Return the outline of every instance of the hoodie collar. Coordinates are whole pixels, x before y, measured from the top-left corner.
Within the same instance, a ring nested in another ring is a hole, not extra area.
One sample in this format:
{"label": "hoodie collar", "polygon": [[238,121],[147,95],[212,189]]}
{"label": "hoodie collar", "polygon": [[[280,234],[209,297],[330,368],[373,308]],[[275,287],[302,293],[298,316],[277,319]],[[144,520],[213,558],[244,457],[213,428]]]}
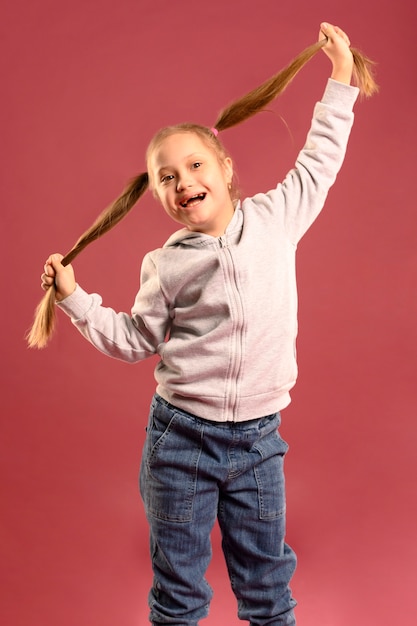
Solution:
{"label": "hoodie collar", "polygon": [[240,234],[243,223],[243,215],[240,200],[237,205],[232,218],[227,227],[224,235],[216,237],[202,233],[191,231],[187,228],[183,228],[173,233],[168,239],[164,245],[163,248],[174,247],[181,245],[187,245],[193,247],[197,247],[209,245],[218,242],[221,236],[222,240],[226,238],[231,244]]}

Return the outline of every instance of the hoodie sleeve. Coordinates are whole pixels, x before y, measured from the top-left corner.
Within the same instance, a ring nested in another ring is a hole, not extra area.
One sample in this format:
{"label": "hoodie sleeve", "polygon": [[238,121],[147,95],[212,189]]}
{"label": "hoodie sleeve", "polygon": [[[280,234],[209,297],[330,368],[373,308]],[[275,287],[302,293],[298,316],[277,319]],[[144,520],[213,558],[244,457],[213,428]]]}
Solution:
{"label": "hoodie sleeve", "polygon": [[156,267],[150,255],[146,255],[142,264],[141,279],[141,286],[134,303],[131,315],[123,312],[116,312],[111,308],[102,306],[102,298],[97,294],[88,294],[78,284],[74,293],[58,303],[58,307],[66,313],[83,336],[100,351],[109,356],[126,362],[133,363],[144,359],[156,353],[160,344],[164,342],[167,330],[169,317],[168,307],[159,287],[159,282]]}
{"label": "hoodie sleeve", "polygon": [[267,206],[272,213],[280,212],[280,218],[284,220],[285,229],[292,243],[297,243],[318,215],[323,206],[329,190],[334,182],[343,162],[354,117],[352,110],[360,89],[329,79],[322,99],[315,107],[311,126],[304,146],[298,156],[295,166],[287,175],[283,182],[266,194],[258,194],[253,200]]}

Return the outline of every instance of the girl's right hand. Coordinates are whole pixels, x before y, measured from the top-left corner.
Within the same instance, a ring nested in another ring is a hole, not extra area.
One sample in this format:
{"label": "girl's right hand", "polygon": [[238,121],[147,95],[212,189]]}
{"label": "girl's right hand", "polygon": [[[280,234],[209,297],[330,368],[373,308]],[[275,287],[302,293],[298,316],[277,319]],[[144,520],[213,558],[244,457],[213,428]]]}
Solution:
{"label": "girl's right hand", "polygon": [[57,253],[49,256],[44,266],[44,272],[41,276],[41,286],[46,292],[55,282],[56,294],[56,300],[60,301],[73,293],[76,287],[75,275],[71,265],[63,266],[61,262],[63,255]]}
{"label": "girl's right hand", "polygon": [[320,27],[319,41],[326,35],[327,41],[323,48],[324,53],[328,56],[332,63],[333,69],[331,77],[336,80],[350,85],[353,69],[353,56],[350,50],[350,40],[346,33],[339,27],[323,22]]}

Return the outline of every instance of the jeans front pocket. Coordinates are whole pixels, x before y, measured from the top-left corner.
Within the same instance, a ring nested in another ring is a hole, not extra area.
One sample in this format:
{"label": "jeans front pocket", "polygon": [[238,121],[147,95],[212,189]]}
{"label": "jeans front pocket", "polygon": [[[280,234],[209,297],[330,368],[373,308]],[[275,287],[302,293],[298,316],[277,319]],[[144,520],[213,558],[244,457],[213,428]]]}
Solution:
{"label": "jeans front pocket", "polygon": [[178,411],[155,401],[150,417],[141,471],[141,489],[146,509],[148,515],[164,520],[175,522],[188,522],[192,520],[194,499],[196,487],[198,463],[201,451],[201,436],[192,421]]}
{"label": "jeans front pocket", "polygon": [[289,446],[280,436],[276,428],[259,439],[253,447],[260,454],[260,461],[254,468],[255,476],[258,488],[259,514],[259,518],[264,520],[277,518],[285,515],[286,509],[285,481],[284,470],[284,458]]}

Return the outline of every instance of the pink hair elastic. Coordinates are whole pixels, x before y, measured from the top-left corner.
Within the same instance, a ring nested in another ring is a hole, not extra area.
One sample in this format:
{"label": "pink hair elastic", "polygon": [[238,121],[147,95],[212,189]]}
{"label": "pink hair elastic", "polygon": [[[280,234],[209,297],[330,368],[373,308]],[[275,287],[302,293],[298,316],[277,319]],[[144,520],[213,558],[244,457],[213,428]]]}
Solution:
{"label": "pink hair elastic", "polygon": [[211,127],[213,128],[210,128],[211,132],[217,137],[218,136],[218,132],[219,132],[215,127]]}

